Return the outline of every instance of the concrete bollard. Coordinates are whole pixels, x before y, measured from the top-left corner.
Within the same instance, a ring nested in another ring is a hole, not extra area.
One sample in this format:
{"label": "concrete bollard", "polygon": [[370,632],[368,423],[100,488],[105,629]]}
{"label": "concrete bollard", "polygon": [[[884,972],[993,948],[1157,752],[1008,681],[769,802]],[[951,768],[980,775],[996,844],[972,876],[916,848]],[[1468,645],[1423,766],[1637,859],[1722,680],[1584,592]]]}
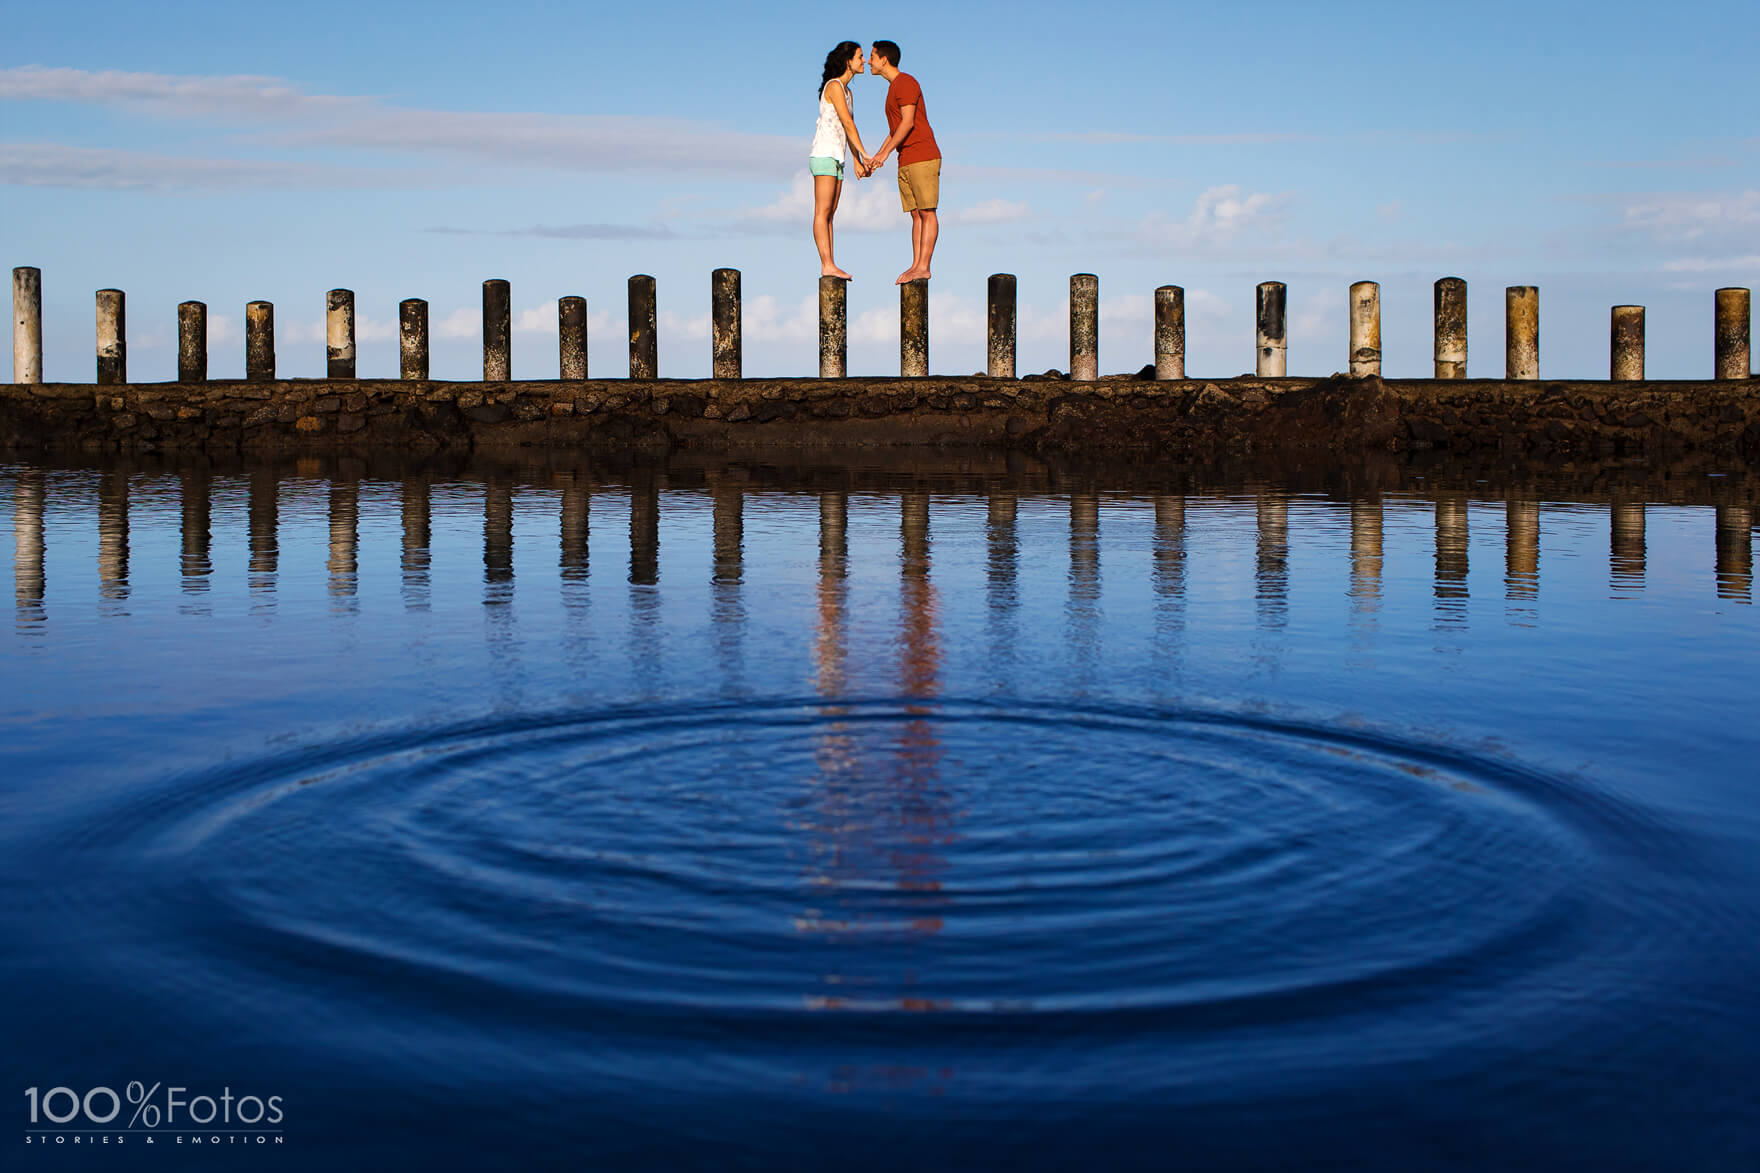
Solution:
{"label": "concrete bollard", "polygon": [[1537,380],[1539,376],[1539,333],[1538,288],[1531,286],[1515,286],[1506,288],[1506,378],[1510,380]]}
{"label": "concrete bollard", "polygon": [[1072,381],[1092,381],[1098,378],[1098,277],[1093,274],[1081,273],[1070,277],[1069,313],[1069,335],[1070,355],[1069,376]]}
{"label": "concrete bollard", "polygon": [[844,378],[847,373],[847,280],[832,276],[822,276],[819,281],[819,378]]}
{"label": "concrete bollard", "polygon": [[742,328],[741,275],[738,269],[723,268],[712,271],[712,377],[719,379],[739,379],[742,375]]}
{"label": "concrete bollard", "polygon": [[1434,283],[1434,378],[1441,380],[1458,380],[1467,378],[1468,362],[1468,323],[1467,282],[1459,277],[1444,277]]}
{"label": "concrete bollard", "polygon": [[900,285],[901,377],[919,377],[928,375],[929,336],[927,279],[919,279]]}
{"label": "concrete bollard", "polygon": [[1632,305],[1613,306],[1611,313],[1610,375],[1611,381],[1642,381],[1645,377],[1645,307]]}
{"label": "concrete bollard", "polygon": [[491,279],[483,282],[482,301],[483,382],[506,382],[511,380],[511,297],[509,281],[502,279]]}
{"label": "concrete bollard", "polygon": [[275,381],[276,373],[274,311],[272,303],[265,301],[256,301],[247,304],[245,324],[245,356],[246,380],[256,382]]}
{"label": "concrete bollard", "polygon": [[628,280],[629,379],[652,379],[657,377],[657,295],[655,278],[648,275],[635,275]]}
{"label": "concrete bollard", "polygon": [[1287,318],[1286,311],[1287,287],[1282,282],[1267,282],[1258,284],[1256,296],[1256,374],[1260,377],[1284,377],[1287,373]]}
{"label": "concrete bollard", "polygon": [[1017,277],[1012,274],[992,274],[988,280],[987,372],[991,377],[1013,379],[1017,373]]}
{"label": "concrete bollard", "polygon": [[120,385],[127,383],[126,344],[126,301],[124,292],[117,289],[103,289],[96,292],[96,380],[99,385]]}
{"label": "concrete bollard", "polygon": [[356,377],[357,361],[355,300],[353,291],[345,289],[333,289],[327,293],[326,316],[327,378],[351,380]]}
{"label": "concrete bollard", "polygon": [[559,350],[559,378],[564,381],[584,381],[589,377],[588,352],[589,333],[587,304],[585,298],[577,296],[564,296],[558,302]]}
{"label": "concrete bollard", "polygon": [[429,305],[424,299],[405,299],[399,307],[400,379],[426,381],[430,371],[429,325]]}
{"label": "concrete bollard", "polygon": [[200,383],[206,381],[208,374],[207,308],[203,302],[187,301],[178,306],[178,380],[182,383]]}
{"label": "concrete bollard", "polygon": [[1349,374],[1354,377],[1380,376],[1382,367],[1380,289],[1377,282],[1361,281],[1352,284],[1349,291]]}
{"label": "concrete bollard", "polygon": [[1718,379],[1744,379],[1750,377],[1751,301],[1748,288],[1719,288],[1715,295],[1715,310],[1714,377]]}
{"label": "concrete bollard", "polygon": [[42,382],[43,356],[41,318],[41,276],[39,268],[19,267],[13,270],[13,382],[20,384],[37,384]]}
{"label": "concrete bollard", "polygon": [[1179,380],[1185,378],[1185,312],[1183,287],[1167,285],[1158,288],[1155,293],[1155,319],[1154,334],[1156,379],[1161,380]]}

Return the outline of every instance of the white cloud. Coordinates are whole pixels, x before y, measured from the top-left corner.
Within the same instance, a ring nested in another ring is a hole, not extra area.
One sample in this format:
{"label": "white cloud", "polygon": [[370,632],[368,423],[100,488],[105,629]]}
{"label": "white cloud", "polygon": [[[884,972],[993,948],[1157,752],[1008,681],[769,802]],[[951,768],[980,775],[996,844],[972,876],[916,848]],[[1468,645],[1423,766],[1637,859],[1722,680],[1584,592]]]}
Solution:
{"label": "white cloud", "polygon": [[1750,270],[1760,270],[1760,255],[1748,255],[1713,258],[1683,258],[1665,262],[1661,268],[1666,272],[1726,272]]}
{"label": "white cloud", "polygon": [[945,217],[952,223],[971,225],[981,225],[1011,223],[1032,219],[1034,214],[1030,206],[1024,201],[1009,201],[999,198],[992,198],[968,208],[951,212]]}
{"label": "white cloud", "polygon": [[1378,219],[1385,223],[1392,223],[1399,220],[1403,211],[1403,201],[1397,198],[1389,202],[1378,206],[1376,210]]}
{"label": "white cloud", "polygon": [[1244,193],[1238,185],[1210,187],[1198,196],[1191,211],[1183,221],[1174,221],[1159,212],[1152,212],[1139,223],[1136,234],[1139,243],[1154,247],[1202,251],[1226,244],[1245,233],[1276,234],[1281,232],[1284,213],[1292,197],[1290,193]]}
{"label": "white cloud", "polygon": [[[794,137],[740,132],[693,120],[642,116],[504,112],[486,113],[393,106],[371,96],[315,94],[283,79],[258,76],[188,76],[27,66],[0,69],[0,99],[54,101],[104,105],[161,117],[259,128],[256,139],[278,145],[442,154],[476,161],[603,174],[688,174],[743,178],[769,177],[799,162],[800,144]],[[457,182],[478,182],[479,175],[459,171]]]}
{"label": "white cloud", "polygon": [[1659,242],[1677,243],[1718,241],[1738,237],[1751,241],[1754,231],[1760,227],[1760,189],[1749,189],[1739,193],[1672,194],[1647,197],[1623,207],[1623,227],[1647,234]]}
{"label": "white cloud", "polygon": [[436,337],[444,339],[457,339],[482,338],[482,314],[480,308],[465,308],[457,309],[431,326],[432,332]]}
{"label": "white cloud", "polygon": [[[907,226],[907,221],[900,208],[895,187],[864,181],[845,181],[834,220],[835,230],[839,232],[876,232],[897,231]],[[734,214],[734,229],[772,231],[779,225],[787,225],[790,229],[810,227],[815,206],[812,176],[803,169],[796,174],[789,187],[768,204],[755,208],[744,209]]]}
{"label": "white cloud", "polygon": [[784,313],[775,297],[768,295],[761,295],[751,299],[742,306],[742,334],[755,342],[792,342],[816,340],[818,333],[818,304],[816,296],[807,296],[800,301],[791,312]]}
{"label": "white cloud", "polygon": [[0,185],[109,190],[232,190],[262,188],[326,189],[425,185],[432,180],[421,172],[284,162],[255,159],[223,159],[168,155],[106,148],[85,148],[58,144],[0,143]]}

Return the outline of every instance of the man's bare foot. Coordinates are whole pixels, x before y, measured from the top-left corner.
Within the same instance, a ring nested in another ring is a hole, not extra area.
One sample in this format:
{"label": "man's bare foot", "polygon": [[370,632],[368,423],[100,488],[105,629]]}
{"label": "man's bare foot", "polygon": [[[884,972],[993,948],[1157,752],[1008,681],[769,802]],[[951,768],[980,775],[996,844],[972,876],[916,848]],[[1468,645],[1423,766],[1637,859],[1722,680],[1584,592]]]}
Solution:
{"label": "man's bare foot", "polygon": [[853,279],[849,273],[834,265],[822,265],[822,276],[830,276],[839,278],[845,280],[851,280]]}
{"label": "man's bare foot", "polygon": [[928,275],[927,271],[920,271],[914,267],[907,270],[896,279],[895,284],[904,284],[922,278],[926,278]]}

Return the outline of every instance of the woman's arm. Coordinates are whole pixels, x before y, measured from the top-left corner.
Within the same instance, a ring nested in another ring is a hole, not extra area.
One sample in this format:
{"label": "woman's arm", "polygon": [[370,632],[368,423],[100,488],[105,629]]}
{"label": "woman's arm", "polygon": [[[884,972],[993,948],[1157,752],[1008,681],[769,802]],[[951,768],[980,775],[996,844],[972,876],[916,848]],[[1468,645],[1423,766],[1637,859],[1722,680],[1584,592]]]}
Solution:
{"label": "woman's arm", "polygon": [[851,113],[844,87],[840,81],[827,82],[828,96],[842,124],[848,140],[854,145],[858,165],[865,166],[867,157]]}

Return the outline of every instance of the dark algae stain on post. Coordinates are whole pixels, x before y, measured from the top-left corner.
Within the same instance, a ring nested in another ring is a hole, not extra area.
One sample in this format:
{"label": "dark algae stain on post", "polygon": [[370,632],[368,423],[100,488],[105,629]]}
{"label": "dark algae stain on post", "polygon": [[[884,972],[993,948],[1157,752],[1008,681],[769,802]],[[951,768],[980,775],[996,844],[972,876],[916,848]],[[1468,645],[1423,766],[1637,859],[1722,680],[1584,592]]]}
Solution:
{"label": "dark algae stain on post", "polygon": [[[236,1126],[199,1158],[229,1168],[1082,1168],[1616,1169],[1753,1167],[1760,1156],[1752,1076],[1760,945],[1760,816],[1753,791],[1754,523],[1760,480],[1735,457],[1560,462],[1478,450],[1139,462],[1025,451],[501,449],[129,452],[16,459],[0,468],[14,603],[0,646],[0,711],[0,921],[14,1086],[40,1092],[30,1145],[74,1135],[63,1097],[110,1084],[129,1112],[164,1093],[274,1097],[279,1119]],[[118,1163],[182,1167],[189,1147],[120,1114]],[[314,414],[375,416],[370,384],[324,382]]]}

